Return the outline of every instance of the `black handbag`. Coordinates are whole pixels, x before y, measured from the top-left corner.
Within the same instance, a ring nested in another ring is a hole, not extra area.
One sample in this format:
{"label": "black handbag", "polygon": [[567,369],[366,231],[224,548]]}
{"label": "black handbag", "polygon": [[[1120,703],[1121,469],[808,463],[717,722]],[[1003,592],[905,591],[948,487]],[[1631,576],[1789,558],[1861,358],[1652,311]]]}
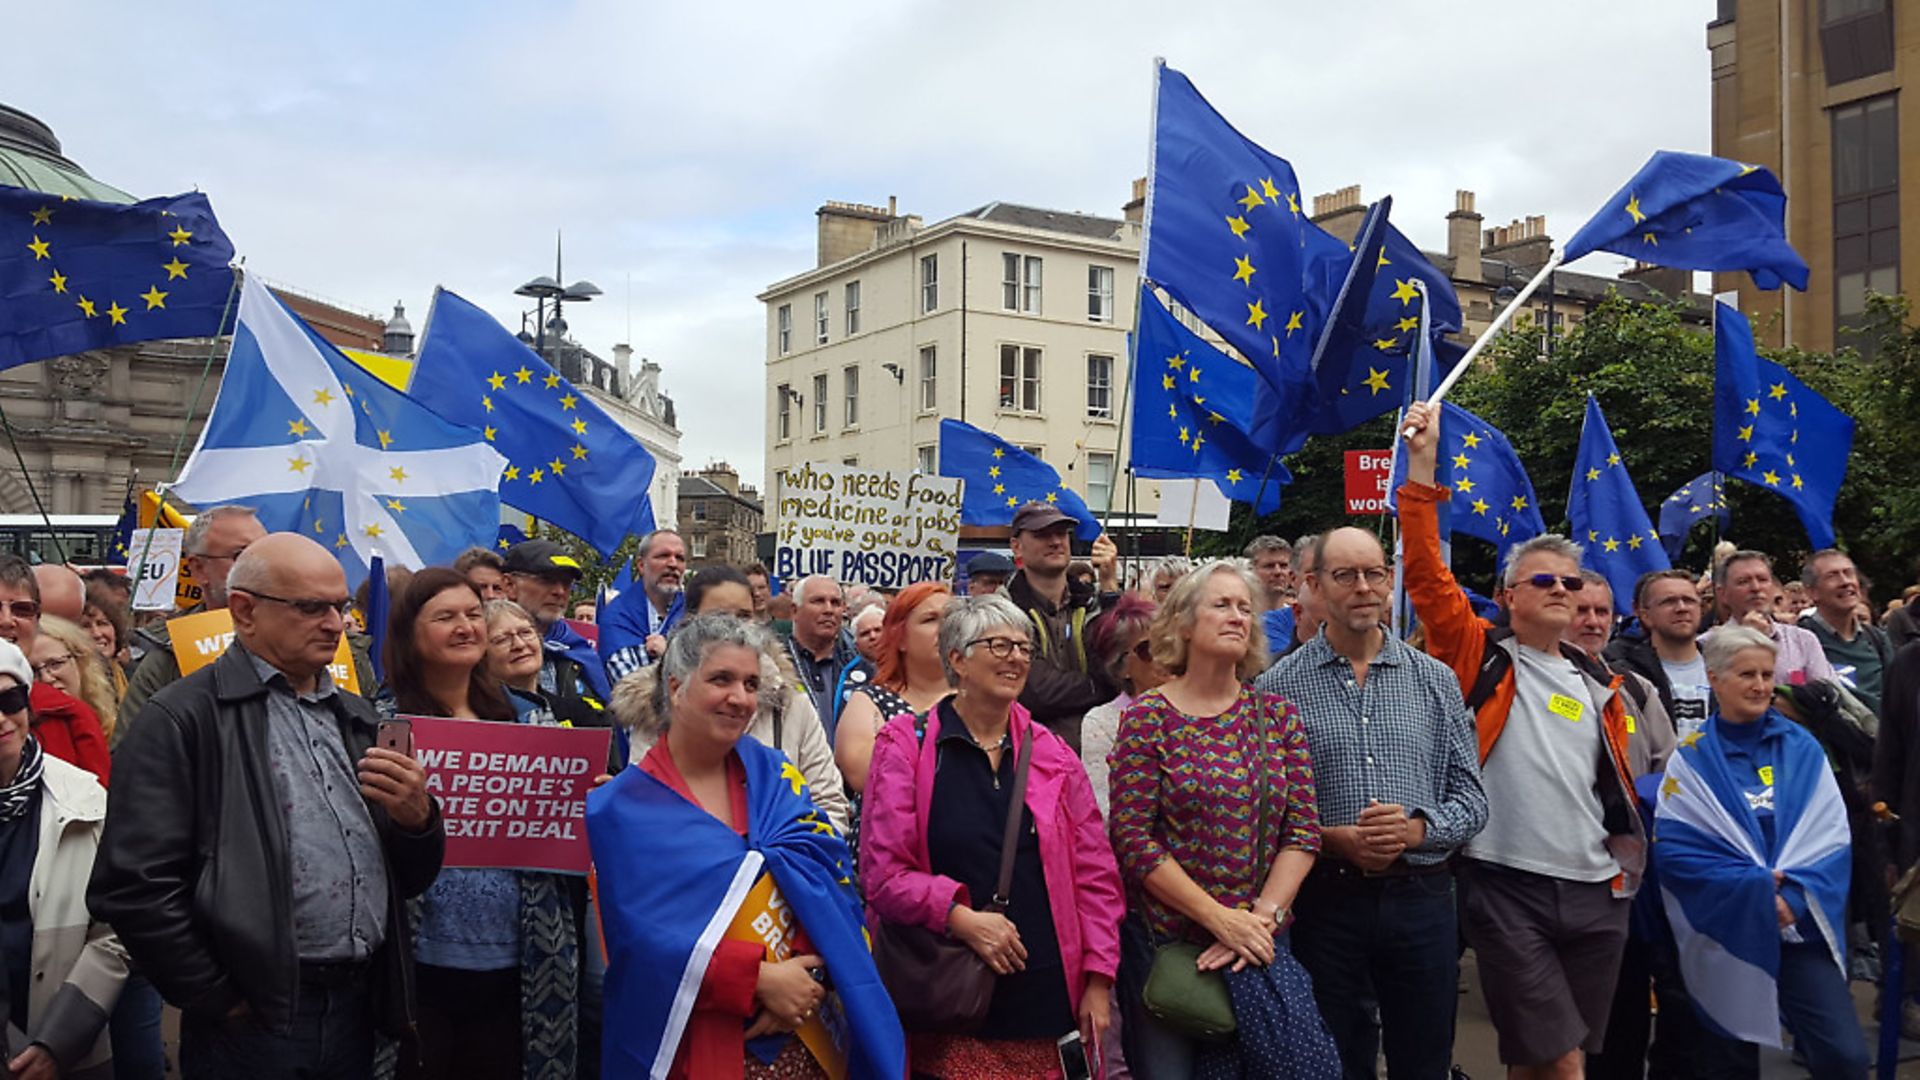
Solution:
{"label": "black handbag", "polygon": [[[876,969],[895,1006],[904,1029],[912,1033],[963,1034],[979,1028],[988,1014],[996,975],[969,945],[947,935],[935,933],[921,926],[879,920],[872,936],[872,951]],[[1034,741],[1031,732],[1024,752],[1018,756],[995,891],[987,906],[978,910],[1002,913],[1008,904]],[[916,735],[925,740],[925,716],[916,721]]]}

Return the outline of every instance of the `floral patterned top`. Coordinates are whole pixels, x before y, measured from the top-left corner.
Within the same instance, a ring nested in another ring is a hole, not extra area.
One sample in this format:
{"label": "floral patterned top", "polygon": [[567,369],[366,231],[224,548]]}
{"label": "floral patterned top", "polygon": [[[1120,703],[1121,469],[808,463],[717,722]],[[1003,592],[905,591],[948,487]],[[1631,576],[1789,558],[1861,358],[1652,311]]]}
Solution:
{"label": "floral patterned top", "polygon": [[[1208,935],[1189,919],[1148,896],[1141,884],[1164,860],[1171,858],[1210,896],[1228,906],[1246,906],[1256,898],[1275,854],[1284,849],[1319,851],[1320,833],[1308,743],[1298,710],[1284,698],[1243,687],[1232,708],[1217,716],[1199,717],[1184,715],[1157,689],[1133,701],[1122,714],[1111,762],[1111,833],[1135,909],[1144,911],[1153,934],[1205,943]],[[1253,756],[1264,734],[1266,805],[1258,864],[1254,836],[1260,778]]]}

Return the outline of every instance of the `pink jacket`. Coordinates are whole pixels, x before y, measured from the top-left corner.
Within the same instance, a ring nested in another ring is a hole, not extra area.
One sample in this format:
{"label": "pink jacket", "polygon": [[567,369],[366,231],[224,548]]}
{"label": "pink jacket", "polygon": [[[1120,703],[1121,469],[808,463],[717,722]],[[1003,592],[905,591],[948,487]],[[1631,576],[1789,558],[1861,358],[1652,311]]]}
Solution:
{"label": "pink jacket", "polygon": [[[1119,928],[1125,909],[1120,875],[1090,783],[1079,759],[1057,735],[1033,722],[1025,707],[1012,705],[1010,730],[1017,754],[1031,737],[1035,742],[1025,802],[1036,823],[1039,851],[1071,1000],[1077,1011],[1087,975],[1115,976],[1119,960]],[[889,721],[877,737],[861,814],[860,877],[872,915],[944,934],[952,903],[973,903],[964,884],[929,872],[926,819],[932,791],[941,717],[936,709],[929,718],[923,745],[915,746],[914,717],[906,714]]]}

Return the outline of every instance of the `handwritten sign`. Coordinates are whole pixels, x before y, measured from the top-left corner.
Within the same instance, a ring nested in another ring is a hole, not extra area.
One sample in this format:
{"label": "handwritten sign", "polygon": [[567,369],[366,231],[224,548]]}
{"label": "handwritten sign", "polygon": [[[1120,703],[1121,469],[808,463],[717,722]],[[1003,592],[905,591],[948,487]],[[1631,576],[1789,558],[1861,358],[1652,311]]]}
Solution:
{"label": "handwritten sign", "polygon": [[175,606],[177,584],[181,566],[181,546],[184,530],[173,528],[133,529],[128,546],[128,575],[134,584],[132,606],[134,610],[172,610]]}
{"label": "handwritten sign", "polygon": [[586,797],[595,777],[605,772],[611,729],[584,729],[411,716],[415,756],[426,772],[426,787],[439,801],[446,831],[445,866],[528,870],[586,874],[591,860],[585,824]]}
{"label": "handwritten sign", "polygon": [[819,573],[844,583],[858,583],[891,589],[926,580],[953,579],[962,500],[960,479],[915,473],[902,475],[882,470],[808,463],[779,471],[776,478],[776,578],[790,582]]}
{"label": "handwritten sign", "polygon": [[[234,637],[231,613],[224,608],[174,618],[166,622],[173,651],[182,675],[189,675],[216,660],[224,653]],[[335,683],[340,689],[357,694],[361,692],[356,670],[346,638],[342,635],[329,670]]]}

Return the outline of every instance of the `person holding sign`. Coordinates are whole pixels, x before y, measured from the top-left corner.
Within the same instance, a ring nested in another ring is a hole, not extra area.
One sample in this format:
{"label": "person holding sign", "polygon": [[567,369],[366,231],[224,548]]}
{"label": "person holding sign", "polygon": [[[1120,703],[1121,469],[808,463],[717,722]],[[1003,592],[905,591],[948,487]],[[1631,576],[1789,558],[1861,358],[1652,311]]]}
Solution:
{"label": "person holding sign", "polygon": [[760,710],[765,631],[728,616],[700,615],[687,620],[669,639],[657,667],[655,718],[665,729],[637,765],[589,794],[587,817],[608,954],[604,1015],[620,1021],[606,1026],[602,1055],[604,1076],[689,1078],[810,1077],[898,1080],[907,1071],[900,1022],[872,964],[844,843],[811,797],[805,778],[784,755],[745,735]]}

